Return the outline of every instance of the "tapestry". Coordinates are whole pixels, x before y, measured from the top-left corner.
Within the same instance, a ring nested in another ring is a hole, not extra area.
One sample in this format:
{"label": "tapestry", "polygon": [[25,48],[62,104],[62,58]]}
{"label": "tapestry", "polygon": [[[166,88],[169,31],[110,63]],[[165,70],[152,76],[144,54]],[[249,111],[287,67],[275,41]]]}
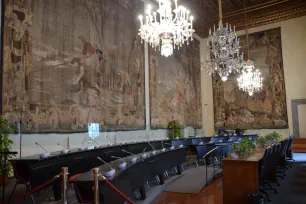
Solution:
{"label": "tapestry", "polygon": [[150,62],[149,60],[150,68],[150,97],[151,119],[151,128],[167,128],[169,122],[177,119],[182,127],[191,126],[195,128],[200,128],[202,124],[201,99],[201,89],[200,46],[200,42],[195,39],[188,45],[185,45],[178,50],[175,50],[173,55],[167,58],[160,55],[160,50],[149,49]]}
{"label": "tapestry", "polygon": [[144,47],[138,35],[138,26],[137,15],[143,12],[143,2],[136,0],[45,0],[41,1],[25,0],[6,0],[5,21],[3,83],[3,97],[2,106],[3,114],[13,123],[19,120],[21,113],[25,131],[32,132],[79,132],[86,131],[88,123],[99,123],[103,130],[120,130],[145,129],[144,71]]}
{"label": "tapestry", "polygon": [[[234,75],[230,75],[229,80],[224,83],[221,80],[219,76],[214,76],[213,79],[214,103],[215,127],[218,129],[230,129],[239,128],[243,129],[286,128],[288,127],[287,117],[285,83],[284,79],[282,53],[281,38],[281,32],[280,28],[276,28],[270,30],[249,34],[250,56],[254,62],[255,68],[261,71],[263,79],[263,89],[252,96],[249,95],[238,88],[237,83],[238,74]],[[246,36],[240,36],[242,52],[247,53]]]}

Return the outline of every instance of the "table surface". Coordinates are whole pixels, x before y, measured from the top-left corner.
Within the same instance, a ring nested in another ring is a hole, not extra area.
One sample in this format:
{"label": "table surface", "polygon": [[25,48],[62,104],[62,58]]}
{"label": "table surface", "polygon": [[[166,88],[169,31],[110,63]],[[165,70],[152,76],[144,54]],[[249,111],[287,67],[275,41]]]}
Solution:
{"label": "table surface", "polygon": [[[183,147],[181,148],[177,148],[173,150],[167,149],[167,150],[163,152],[160,150],[156,150],[156,154],[154,155],[152,155],[152,151],[149,151],[145,153],[148,155],[145,159],[141,158],[142,153],[131,155],[127,157],[125,157],[121,159],[117,159],[113,161],[108,163],[112,168],[116,170],[116,173],[111,177],[107,179],[111,180],[119,175],[124,171],[133,166],[146,159],[163,154],[174,151],[177,151],[181,149],[185,149],[187,147]],[[87,172],[76,178],[72,181],[70,182],[94,181],[93,180],[93,170],[91,170]],[[99,173],[101,173],[103,175],[110,170],[110,168],[107,164],[103,164],[103,163],[101,160],[102,165],[96,168],[99,168]],[[119,167],[117,166],[123,162],[122,160],[124,160],[127,164],[127,166],[125,168],[121,169],[117,168]],[[133,157],[137,157],[137,162],[135,163],[130,163],[130,161]]]}

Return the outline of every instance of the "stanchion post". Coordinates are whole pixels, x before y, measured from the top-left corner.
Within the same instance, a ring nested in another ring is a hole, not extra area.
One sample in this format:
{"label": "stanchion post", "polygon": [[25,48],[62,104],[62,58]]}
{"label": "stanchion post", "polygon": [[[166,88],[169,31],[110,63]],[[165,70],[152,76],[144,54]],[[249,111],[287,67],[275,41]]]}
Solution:
{"label": "stanchion post", "polygon": [[66,167],[62,167],[62,196],[63,204],[67,204],[68,203],[67,200],[67,188],[68,172],[68,168]]}
{"label": "stanchion post", "polygon": [[99,204],[99,175],[100,177],[99,172],[99,168],[95,168],[93,169],[94,179],[94,204]]}

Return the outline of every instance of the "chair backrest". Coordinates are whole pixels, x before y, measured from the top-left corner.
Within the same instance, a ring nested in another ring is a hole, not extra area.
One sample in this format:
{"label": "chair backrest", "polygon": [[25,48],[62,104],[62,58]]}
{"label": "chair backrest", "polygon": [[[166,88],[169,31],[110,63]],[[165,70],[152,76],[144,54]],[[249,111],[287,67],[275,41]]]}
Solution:
{"label": "chair backrest", "polygon": [[287,138],[284,140],[284,148],[282,154],[282,156],[285,156],[289,145],[290,140]]}
{"label": "chair backrest", "polygon": [[271,147],[270,147],[266,149],[264,155],[263,160],[263,164],[259,170],[259,178],[260,180],[264,180],[265,176],[266,175],[267,175],[270,170],[272,166],[270,162],[271,160],[273,148]]}
{"label": "chair backrest", "polygon": [[192,139],[192,144],[195,145],[196,145],[202,142],[199,138],[194,138],[196,139]]}
{"label": "chair backrest", "polygon": [[197,158],[197,159],[201,159],[209,150],[208,146],[196,146]]}

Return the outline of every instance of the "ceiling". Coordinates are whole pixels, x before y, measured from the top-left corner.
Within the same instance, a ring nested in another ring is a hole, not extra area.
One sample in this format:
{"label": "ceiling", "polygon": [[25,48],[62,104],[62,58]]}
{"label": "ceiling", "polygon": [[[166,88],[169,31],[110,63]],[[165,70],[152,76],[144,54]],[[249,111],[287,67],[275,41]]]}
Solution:
{"label": "ceiling", "polygon": [[[246,0],[247,13],[248,23],[249,28],[268,24],[289,19],[294,18],[301,16],[306,15],[306,0]],[[195,17],[194,27],[198,35],[202,37],[207,37],[209,28],[212,28],[214,24],[218,25],[218,0],[179,0],[178,2],[191,10],[191,12]],[[223,19],[223,23],[227,22],[231,24],[236,26],[236,30],[240,30],[244,29],[244,5],[243,0],[222,0]]]}

